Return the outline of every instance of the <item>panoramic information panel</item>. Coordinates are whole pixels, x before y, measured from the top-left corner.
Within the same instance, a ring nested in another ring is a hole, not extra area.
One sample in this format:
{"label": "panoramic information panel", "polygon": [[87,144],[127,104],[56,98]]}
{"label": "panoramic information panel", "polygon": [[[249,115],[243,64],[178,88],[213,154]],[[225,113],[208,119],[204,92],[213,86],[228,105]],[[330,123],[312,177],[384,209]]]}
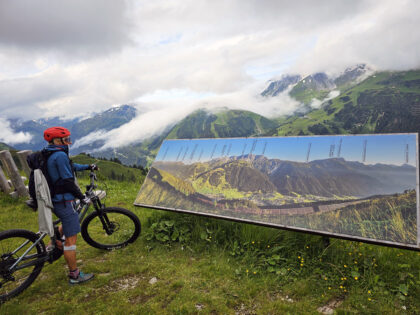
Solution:
{"label": "panoramic information panel", "polygon": [[255,138],[168,140],[164,141],[135,202],[137,206],[191,213],[333,236],[413,249],[420,249],[419,216],[419,194],[417,134],[378,134],[372,135],[318,136]]}

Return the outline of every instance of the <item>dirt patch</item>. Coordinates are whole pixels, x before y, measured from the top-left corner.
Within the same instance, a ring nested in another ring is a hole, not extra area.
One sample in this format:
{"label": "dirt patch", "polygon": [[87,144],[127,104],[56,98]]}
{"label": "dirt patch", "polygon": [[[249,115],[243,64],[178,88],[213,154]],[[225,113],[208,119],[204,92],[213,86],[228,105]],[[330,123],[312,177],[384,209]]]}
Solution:
{"label": "dirt patch", "polygon": [[335,299],[330,301],[325,305],[321,307],[318,308],[317,311],[323,314],[333,314],[335,309],[342,304],[344,299],[342,298],[338,299]]}
{"label": "dirt patch", "polygon": [[132,276],[128,276],[126,277],[113,280],[110,284],[104,287],[104,290],[108,292],[125,291],[129,290],[134,289],[141,280],[142,278],[136,275]]}
{"label": "dirt patch", "polygon": [[235,308],[235,315],[256,315],[257,313],[256,308],[257,310],[257,305],[253,305],[249,307],[242,303],[240,303],[242,304],[236,307]]}

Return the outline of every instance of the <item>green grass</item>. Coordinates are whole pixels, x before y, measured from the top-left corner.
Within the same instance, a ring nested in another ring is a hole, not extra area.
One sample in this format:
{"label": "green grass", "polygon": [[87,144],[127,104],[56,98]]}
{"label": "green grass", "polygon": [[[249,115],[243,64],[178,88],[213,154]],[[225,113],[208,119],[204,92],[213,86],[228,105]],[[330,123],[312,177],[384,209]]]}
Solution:
{"label": "green grass", "polygon": [[[78,243],[78,253],[79,265],[83,270],[95,273],[95,279],[83,285],[70,287],[67,283],[65,262],[62,257],[53,264],[46,264],[37,280],[24,293],[0,306],[0,314],[61,314],[65,313],[84,314],[197,314],[317,314],[317,308],[335,300],[343,302],[336,309],[337,313],[373,313],[400,314],[404,306],[408,313],[420,313],[420,253],[415,252],[334,239],[326,246],[322,237],[245,224],[202,217],[134,207],[132,204],[141,184],[108,180],[106,205],[124,207],[136,213],[142,221],[142,235],[135,243],[121,250],[103,251],[89,247],[80,236]],[[0,193],[0,230],[15,228],[37,229],[37,215],[24,205],[22,200],[15,200]],[[155,284],[148,283],[154,277],[158,278]],[[85,184],[87,179],[81,179],[81,184]]]}
{"label": "green grass", "polygon": [[315,99],[321,100],[325,98],[326,98],[330,91],[326,90],[316,90],[308,88],[309,89],[302,89],[302,83],[298,83],[298,84],[294,90],[293,88],[290,94],[290,95],[297,100],[305,104],[309,104]]}
{"label": "green grass", "polygon": [[[142,170],[125,166],[121,164],[115,162],[104,160],[97,159],[83,154],[79,154],[79,155],[71,157],[74,163],[83,164],[96,164],[101,171],[97,173],[99,178],[103,180],[108,179],[122,181],[136,182],[138,183],[142,182],[145,176],[142,171]],[[88,178],[88,172],[79,172],[77,175],[82,178]]]}

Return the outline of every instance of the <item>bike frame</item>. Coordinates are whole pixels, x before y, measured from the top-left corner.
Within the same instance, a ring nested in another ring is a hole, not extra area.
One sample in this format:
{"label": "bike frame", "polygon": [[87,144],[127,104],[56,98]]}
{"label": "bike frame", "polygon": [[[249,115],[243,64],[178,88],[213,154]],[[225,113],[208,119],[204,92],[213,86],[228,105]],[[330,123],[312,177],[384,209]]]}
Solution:
{"label": "bike frame", "polygon": [[[86,195],[90,200],[90,202],[85,204],[80,203],[80,201],[76,201],[75,207],[77,212],[79,213],[79,221],[81,224],[85,217],[91,204],[92,204],[96,211],[100,211],[104,206],[101,202],[99,197],[94,193],[94,189],[98,187],[95,183],[95,180],[97,180],[96,174],[91,170],[89,175],[90,179],[90,185],[86,185]],[[48,234],[46,233],[41,233],[39,237],[15,262],[9,269],[9,272],[11,272],[49,261],[52,263],[51,255],[53,251],[49,251],[37,259],[25,264],[18,266],[21,261],[26,260],[32,259],[35,257],[40,256],[40,254],[35,254],[27,256],[27,254],[41,242]],[[109,236],[113,232],[109,230],[110,223],[108,218],[105,214],[99,217],[104,227],[104,229]],[[10,255],[14,255],[27,245],[31,241],[27,240],[14,250]],[[60,219],[53,222],[54,228],[55,229],[61,221]],[[52,243],[55,247],[55,241],[56,237],[52,237]]]}

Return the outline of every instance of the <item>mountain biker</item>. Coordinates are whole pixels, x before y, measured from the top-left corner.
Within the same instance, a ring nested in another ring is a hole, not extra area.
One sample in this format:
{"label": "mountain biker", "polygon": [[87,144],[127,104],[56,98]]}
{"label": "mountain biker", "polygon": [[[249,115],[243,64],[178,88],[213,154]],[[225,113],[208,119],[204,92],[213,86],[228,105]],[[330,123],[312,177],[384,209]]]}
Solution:
{"label": "mountain biker", "polygon": [[53,151],[47,162],[47,166],[48,174],[53,184],[52,191],[53,212],[61,219],[62,225],[58,228],[62,236],[64,234],[65,240],[63,248],[63,254],[69,269],[69,284],[76,284],[82,283],[92,279],[95,276],[91,273],[84,273],[77,268],[76,251],[77,234],[81,231],[78,214],[75,210],[73,204],[75,197],[82,202],[86,203],[90,201],[84,196],[75,182],[74,171],[78,171],[98,168],[94,165],[85,165],[72,163],[69,157],[69,145],[72,144],[70,136],[71,134],[69,130],[63,127],[52,127],[44,130],[44,138],[48,143],[44,150]]}

